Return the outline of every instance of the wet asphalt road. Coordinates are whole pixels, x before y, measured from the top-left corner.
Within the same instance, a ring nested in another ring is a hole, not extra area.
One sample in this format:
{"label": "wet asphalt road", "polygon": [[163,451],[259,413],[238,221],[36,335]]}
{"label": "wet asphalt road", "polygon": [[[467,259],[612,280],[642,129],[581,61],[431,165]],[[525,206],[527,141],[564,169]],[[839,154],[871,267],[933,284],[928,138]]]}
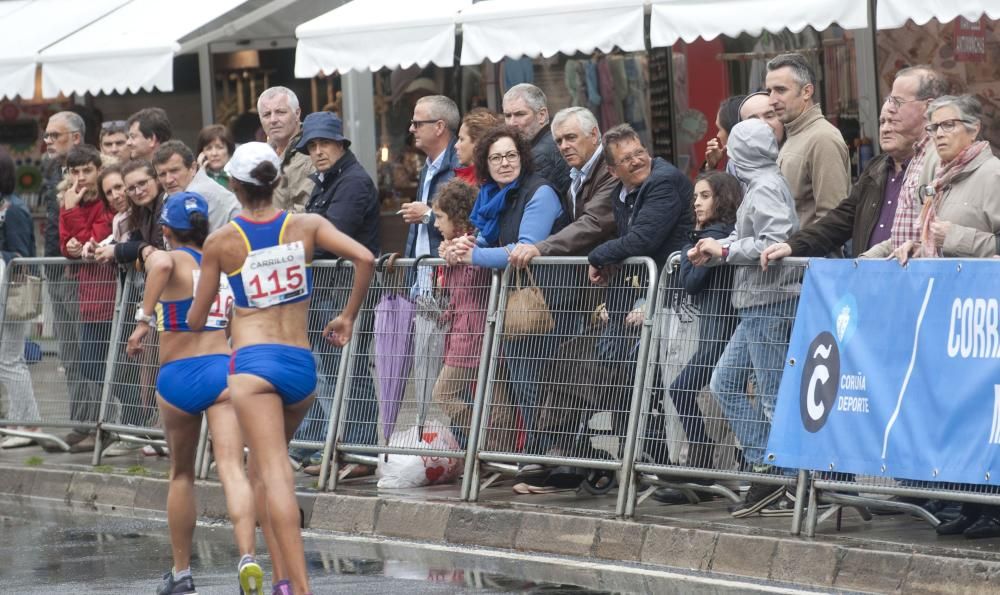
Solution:
{"label": "wet asphalt road", "polygon": [[[641,593],[729,594],[752,592],[801,592],[768,584],[735,582],[697,576],[650,571],[637,566],[597,564],[588,561],[437,545],[419,545],[371,539],[306,534],[306,549],[314,592],[363,594],[540,593],[548,594]],[[161,575],[171,567],[169,543],[164,522],[95,516],[57,516],[34,512],[25,516],[0,518],[0,594],[155,593]],[[235,568],[237,557],[229,526],[200,526],[196,530],[192,565],[196,586],[201,595],[238,594]],[[266,556],[259,556],[262,566],[269,570]]]}

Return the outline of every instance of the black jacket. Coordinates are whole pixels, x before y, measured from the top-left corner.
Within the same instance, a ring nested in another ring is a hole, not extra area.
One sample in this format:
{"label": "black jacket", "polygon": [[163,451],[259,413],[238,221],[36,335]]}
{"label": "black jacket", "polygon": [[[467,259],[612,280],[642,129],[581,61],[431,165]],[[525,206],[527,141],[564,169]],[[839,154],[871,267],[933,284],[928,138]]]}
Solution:
{"label": "black jacket", "polygon": [[651,173],[642,185],[627,196],[624,203],[619,197],[623,185],[619,182],[611,194],[619,236],[596,247],[589,255],[589,264],[598,267],[619,263],[630,257],[650,256],[661,269],[671,254],[683,248],[692,229],[692,210],[689,205],[694,190],[688,178],[671,164],[660,158],[654,158]]}
{"label": "black jacket", "polygon": [[[702,230],[691,232],[691,241],[685,245],[681,251],[681,258],[677,281],[677,285],[699,305],[702,316],[708,316],[704,320],[725,321],[737,321],[736,312],[731,303],[731,293],[733,286],[732,266],[713,267],[701,266],[694,266],[687,257],[687,253],[699,239],[706,238],[721,240],[729,237],[734,228],[734,224],[717,222],[710,225]],[[735,322],[730,326],[735,327]],[[728,332],[732,333],[731,327]]]}
{"label": "black jacket", "polygon": [[[531,154],[534,166],[534,172],[547,180],[556,191],[564,205],[564,212],[568,207],[567,199],[571,182],[570,169],[556,145],[549,126],[545,126],[532,140]],[[572,213],[572,208],[567,211]]]}
{"label": "black jacket", "polygon": [[[429,206],[433,205],[433,201],[438,189],[455,177],[455,169],[460,166],[455,148],[456,139],[452,138],[444,154],[441,166],[432,179],[428,188],[429,192],[425,202]],[[441,234],[435,226],[433,212],[430,221],[426,224],[429,242],[430,256],[437,258],[439,245],[443,238]],[[416,257],[416,243],[420,224],[410,224],[405,249],[405,257]],[[417,198],[419,201],[424,184],[428,169],[426,163],[421,170],[417,187]]]}
{"label": "black jacket", "polygon": [[882,153],[868,164],[854,184],[849,195],[819,220],[791,235],[787,241],[792,250],[792,256],[825,256],[836,251],[848,241],[852,239],[852,251],[856,255],[866,251],[883,205],[885,184],[888,176],[889,158],[886,153]]}
{"label": "black jacket", "polygon": [[[340,231],[366,247],[375,255],[379,255],[379,205],[378,192],[371,178],[349,149],[341,158],[321,176],[318,172],[311,175],[315,185],[305,209],[307,213],[313,213],[321,215],[331,222]],[[337,256],[317,248],[314,254],[314,259],[329,259]]]}

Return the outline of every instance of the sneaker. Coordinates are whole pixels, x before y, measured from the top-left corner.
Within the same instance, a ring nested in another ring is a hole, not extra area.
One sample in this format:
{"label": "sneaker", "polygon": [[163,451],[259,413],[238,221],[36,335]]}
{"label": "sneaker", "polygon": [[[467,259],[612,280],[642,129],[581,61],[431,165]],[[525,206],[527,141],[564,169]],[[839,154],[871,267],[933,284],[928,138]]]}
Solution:
{"label": "sneaker", "polygon": [[751,483],[750,489],[747,492],[742,502],[731,506],[728,509],[732,517],[737,518],[743,518],[758,512],[765,507],[781,497],[786,491],[785,486],[777,486],[754,483]]}
{"label": "sneaker", "polygon": [[118,456],[127,456],[140,454],[144,445],[139,443],[127,442],[118,442],[103,451],[103,456],[113,457]]}
{"label": "sneaker", "polygon": [[786,489],[781,496],[763,508],[758,512],[762,516],[774,517],[785,516],[791,516],[794,514],[795,500],[795,495]]}
{"label": "sneaker", "polygon": [[241,595],[262,595],[263,579],[263,573],[262,569],[252,556],[248,555],[242,558],[240,562],[238,571]]}
{"label": "sneaker", "polygon": [[9,449],[25,447],[34,444],[34,440],[26,437],[10,436],[0,441],[0,448],[5,449]]}
{"label": "sneaker", "polygon": [[272,590],[272,595],[294,595],[291,587],[290,580],[284,579],[274,584]]}
{"label": "sneaker", "polygon": [[174,579],[172,571],[169,571],[163,575],[163,581],[157,592],[157,595],[198,595],[194,585],[192,576],[188,575],[178,580]]}
{"label": "sneaker", "polygon": [[70,448],[70,453],[76,453],[93,452],[96,446],[96,437],[92,434],[87,436],[82,440],[74,444]]}

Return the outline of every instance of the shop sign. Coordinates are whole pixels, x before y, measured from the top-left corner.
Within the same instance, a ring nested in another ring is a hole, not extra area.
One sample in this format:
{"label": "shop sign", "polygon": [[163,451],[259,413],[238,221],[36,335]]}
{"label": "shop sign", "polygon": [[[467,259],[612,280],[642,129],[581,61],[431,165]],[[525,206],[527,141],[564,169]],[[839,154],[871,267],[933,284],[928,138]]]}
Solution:
{"label": "shop sign", "polygon": [[959,16],[955,23],[954,50],[955,60],[959,62],[984,62],[986,54],[985,47],[985,31],[981,19],[972,22]]}

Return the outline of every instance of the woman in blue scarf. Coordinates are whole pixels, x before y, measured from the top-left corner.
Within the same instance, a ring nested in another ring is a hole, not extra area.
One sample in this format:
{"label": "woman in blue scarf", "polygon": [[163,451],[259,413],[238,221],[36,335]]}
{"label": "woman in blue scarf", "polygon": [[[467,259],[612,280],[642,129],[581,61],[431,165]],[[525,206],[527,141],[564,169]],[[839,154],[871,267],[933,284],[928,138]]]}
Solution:
{"label": "woman in blue scarf", "polygon": [[[441,246],[441,255],[451,264],[470,264],[501,269],[507,266],[509,253],[517,243],[537,244],[565,225],[563,208],[558,194],[550,183],[534,173],[529,143],[513,127],[501,126],[489,131],[476,143],[475,162],[477,171],[487,173],[469,219],[479,231],[477,238],[463,237]],[[504,337],[503,347],[507,379],[506,389],[512,401],[517,404],[527,438],[523,451],[527,454],[543,455],[548,441],[534,431],[538,401],[538,378],[542,362],[556,350],[556,332],[547,335],[527,337]],[[518,452],[516,444],[503,444],[503,452]],[[541,285],[547,285],[542,277],[537,277]],[[499,428],[487,428],[487,432],[499,431]]]}

